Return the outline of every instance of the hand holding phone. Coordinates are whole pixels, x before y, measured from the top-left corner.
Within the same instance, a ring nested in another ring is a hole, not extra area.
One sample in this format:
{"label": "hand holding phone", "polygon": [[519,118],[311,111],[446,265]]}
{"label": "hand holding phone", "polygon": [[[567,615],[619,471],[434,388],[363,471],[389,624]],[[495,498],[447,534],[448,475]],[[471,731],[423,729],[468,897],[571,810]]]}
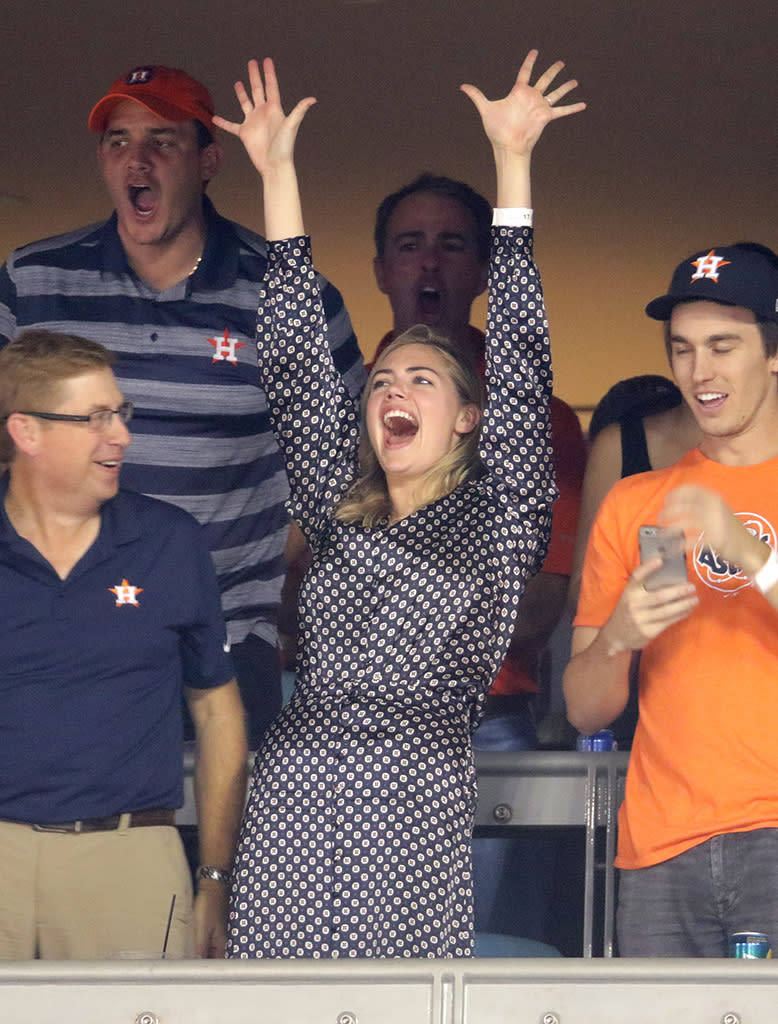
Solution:
{"label": "hand holding phone", "polygon": [[666,528],[656,525],[642,525],[639,529],[639,541],[641,564],[657,557],[662,557],[662,565],[647,577],[644,584],[645,590],[653,590],[663,587],[688,582],[685,552],[685,538],[682,530]]}

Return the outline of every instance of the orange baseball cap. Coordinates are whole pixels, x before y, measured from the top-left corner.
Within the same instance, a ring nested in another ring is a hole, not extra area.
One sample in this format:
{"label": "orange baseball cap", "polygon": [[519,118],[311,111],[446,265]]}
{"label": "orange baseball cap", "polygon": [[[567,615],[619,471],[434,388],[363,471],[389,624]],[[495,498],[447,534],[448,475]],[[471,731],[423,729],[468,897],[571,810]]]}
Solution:
{"label": "orange baseball cap", "polygon": [[199,120],[210,132],[213,128],[212,121],[215,110],[212,97],[206,88],[182,70],[160,66],[140,66],[121,76],[112,84],[108,92],[94,107],[89,115],[88,126],[91,131],[100,132],[105,130],[112,110],[119,103],[128,99],[137,102],[159,116],[172,121],[190,119]]}

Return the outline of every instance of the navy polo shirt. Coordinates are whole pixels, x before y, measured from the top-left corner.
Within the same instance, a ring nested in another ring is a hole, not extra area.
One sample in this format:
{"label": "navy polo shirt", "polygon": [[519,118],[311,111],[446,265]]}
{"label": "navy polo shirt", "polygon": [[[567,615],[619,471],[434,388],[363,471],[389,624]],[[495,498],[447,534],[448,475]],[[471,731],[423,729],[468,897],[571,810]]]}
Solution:
{"label": "navy polo shirt", "polygon": [[[202,203],[207,233],[201,262],[189,277],[160,293],[133,273],[119,237],[115,213],[106,221],[17,249],[0,268],[0,348],[24,329],[36,327],[76,334],[102,343],[118,357],[113,369],[123,395],[136,405],[132,425],[133,443],[124,456],[121,486],[179,505],[201,522],[218,576],[231,643],[239,644],[251,633],[276,646],[276,621],[285,566],[282,558],[289,520],[284,505],[289,493],[283,460],[273,433],[257,369],[257,308],[267,263],[265,238],[220,216],[206,197]],[[331,284],[319,277],[332,356],[352,395],[358,395],[364,383],[364,366],[342,298]]]}
{"label": "navy polo shirt", "polygon": [[0,484],[0,818],[41,823],[56,823],[154,807],[176,808],[183,803],[181,686],[208,688],[227,683],[233,676],[213,564],[196,520],[177,507],[125,490],[102,506],[101,528],[94,543],[63,582],[38,551],[14,531],[4,510],[7,477]]}

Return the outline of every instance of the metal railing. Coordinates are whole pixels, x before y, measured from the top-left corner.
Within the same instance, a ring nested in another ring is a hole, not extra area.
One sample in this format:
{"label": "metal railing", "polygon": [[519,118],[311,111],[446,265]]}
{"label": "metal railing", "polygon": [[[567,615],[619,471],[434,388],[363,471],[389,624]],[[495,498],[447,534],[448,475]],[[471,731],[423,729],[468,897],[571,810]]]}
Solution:
{"label": "metal railing", "polygon": [[579,826],[585,830],[584,904],[582,949],[584,957],[595,956],[594,935],[602,935],[602,956],[614,956],[615,871],[613,864],[615,856],[618,808],[622,800],[629,754],[622,752],[548,752],[544,751],[499,753],[478,751],[476,758],[479,791],[475,828],[505,831],[531,827]]}

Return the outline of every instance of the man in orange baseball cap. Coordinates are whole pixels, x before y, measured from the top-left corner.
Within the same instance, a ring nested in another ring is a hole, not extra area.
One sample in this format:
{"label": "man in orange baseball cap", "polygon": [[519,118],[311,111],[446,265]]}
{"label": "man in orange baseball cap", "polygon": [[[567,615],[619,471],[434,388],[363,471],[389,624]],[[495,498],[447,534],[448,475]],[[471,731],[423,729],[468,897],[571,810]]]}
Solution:
{"label": "man in orange baseball cap", "polygon": [[192,273],[203,256],[206,232],[203,192],[222,164],[223,152],[211,134],[214,105],[207,89],[182,70],[159,66],[138,67],[116,80],[89,115],[89,129],[100,134],[98,157],[102,175],[116,210],[118,234],[132,269],[147,282],[162,292]]}
{"label": "man in orange baseball cap", "polygon": [[[250,746],[256,747],[282,701],[277,625],[288,520],[284,506],[288,489],[282,459],[268,422],[266,396],[260,386],[256,366],[256,310],[267,261],[265,238],[219,215],[205,192],[224,161],[223,149],[212,133],[214,105],[210,92],[185,70],[157,65],[141,65],[117,78],[91,110],[87,126],[98,135],[97,160],[115,211],[107,221],[17,250],[0,270],[0,347],[27,327],[51,328],[99,341],[114,352],[123,394],[134,403],[135,442],[123,464],[121,485],[180,505],[200,521],[215,563],[235,669],[247,713]],[[362,359],[340,294],[321,278],[331,348],[349,389],[357,395],[364,381]]]}
{"label": "man in orange baseball cap", "polygon": [[116,106],[124,100],[133,100],[160,117],[174,121],[185,119],[197,120],[210,132],[212,128],[214,105],[211,95],[203,85],[182,70],[160,66],[142,66],[134,69],[116,79],[106,94],[94,107],[89,117],[88,125],[91,131],[100,132],[105,131],[112,112]]}

